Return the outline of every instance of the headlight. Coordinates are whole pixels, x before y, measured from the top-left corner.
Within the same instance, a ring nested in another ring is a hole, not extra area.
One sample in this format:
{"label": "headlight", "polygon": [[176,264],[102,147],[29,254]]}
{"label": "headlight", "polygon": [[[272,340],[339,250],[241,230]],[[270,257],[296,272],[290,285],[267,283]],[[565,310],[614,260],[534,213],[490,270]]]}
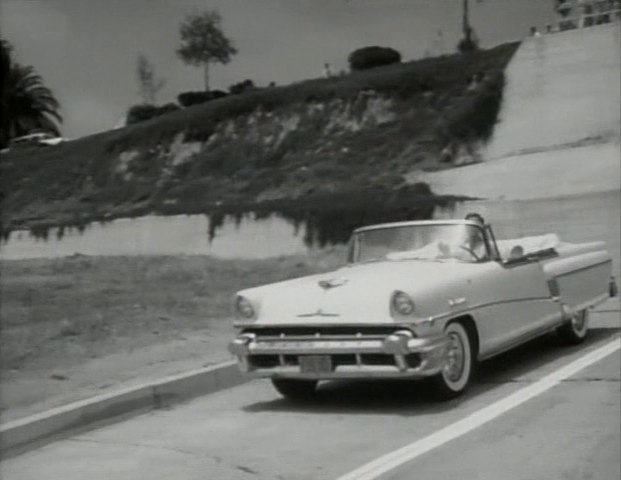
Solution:
{"label": "headlight", "polygon": [[251,303],[245,298],[241,296],[237,296],[235,302],[235,307],[236,311],[242,318],[247,319],[251,319],[255,316],[255,312],[253,307]]}
{"label": "headlight", "polygon": [[413,301],[407,293],[400,291],[395,291],[392,296],[392,306],[396,312],[402,315],[411,315],[415,309],[415,305]]}

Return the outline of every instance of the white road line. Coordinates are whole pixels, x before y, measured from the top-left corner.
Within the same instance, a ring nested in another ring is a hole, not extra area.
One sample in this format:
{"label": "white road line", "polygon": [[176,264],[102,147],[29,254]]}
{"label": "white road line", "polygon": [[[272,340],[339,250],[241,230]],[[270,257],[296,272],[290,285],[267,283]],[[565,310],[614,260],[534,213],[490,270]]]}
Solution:
{"label": "white road line", "polygon": [[541,379],[486,407],[450,425],[408,445],[376,459],[338,478],[337,480],[374,480],[383,474],[479,427],[512,409],[548,390],[567,378],[596,362],[615,352],[621,348],[621,339],[617,338],[601,347],[584,355],[576,360]]}

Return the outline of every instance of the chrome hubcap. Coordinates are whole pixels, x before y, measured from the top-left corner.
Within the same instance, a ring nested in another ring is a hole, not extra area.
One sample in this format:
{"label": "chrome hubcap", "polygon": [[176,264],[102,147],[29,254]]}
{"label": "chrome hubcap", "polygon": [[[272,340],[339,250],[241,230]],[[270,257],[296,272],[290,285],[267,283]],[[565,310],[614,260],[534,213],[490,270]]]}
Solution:
{"label": "chrome hubcap", "polygon": [[452,382],[456,382],[461,378],[464,368],[464,363],[465,355],[463,342],[458,334],[454,333],[449,333],[449,345],[447,355],[447,362],[444,371],[447,379]]}

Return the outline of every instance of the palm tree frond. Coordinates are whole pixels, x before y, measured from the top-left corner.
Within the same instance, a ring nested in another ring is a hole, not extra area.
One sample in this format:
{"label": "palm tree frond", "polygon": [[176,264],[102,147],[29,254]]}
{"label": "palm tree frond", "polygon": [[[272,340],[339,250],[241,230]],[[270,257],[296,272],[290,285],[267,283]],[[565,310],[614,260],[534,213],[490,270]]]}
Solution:
{"label": "palm tree frond", "polygon": [[7,74],[3,76],[1,97],[2,117],[0,137],[0,145],[4,148],[12,138],[41,130],[57,135],[61,134],[57,125],[62,122],[62,117],[59,113],[60,105],[53,93],[44,83],[42,78],[32,66],[26,66],[13,62],[10,56],[11,50],[7,42],[2,40],[2,65]]}

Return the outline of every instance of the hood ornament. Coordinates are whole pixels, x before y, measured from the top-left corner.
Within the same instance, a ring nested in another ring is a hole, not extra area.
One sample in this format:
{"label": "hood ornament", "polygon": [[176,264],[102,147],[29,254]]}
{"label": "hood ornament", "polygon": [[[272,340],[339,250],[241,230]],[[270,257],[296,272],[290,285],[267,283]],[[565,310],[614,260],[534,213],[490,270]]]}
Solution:
{"label": "hood ornament", "polygon": [[349,279],[343,278],[334,278],[332,279],[321,280],[317,283],[322,289],[327,290],[341,286],[347,283]]}
{"label": "hood ornament", "polygon": [[332,313],[324,312],[321,308],[317,310],[318,311],[311,313],[299,314],[296,316],[302,318],[309,317],[337,317],[341,315],[337,313]]}

